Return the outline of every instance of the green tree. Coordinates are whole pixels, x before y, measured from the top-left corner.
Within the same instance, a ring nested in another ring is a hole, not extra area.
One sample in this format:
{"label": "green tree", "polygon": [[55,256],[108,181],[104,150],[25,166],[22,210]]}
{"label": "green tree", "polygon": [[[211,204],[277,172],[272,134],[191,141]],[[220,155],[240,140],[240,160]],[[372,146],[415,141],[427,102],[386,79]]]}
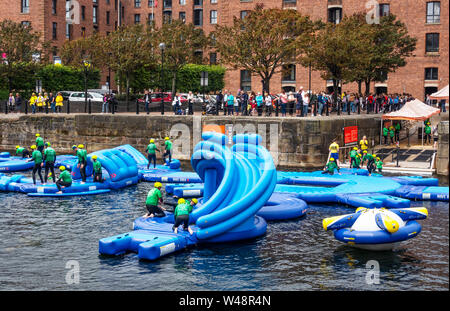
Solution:
{"label": "green tree", "polygon": [[11,92],[15,84],[14,79],[20,72],[21,68],[25,66],[33,69],[30,74],[34,74],[34,72],[38,70],[40,64],[48,61],[48,54],[44,53],[49,45],[42,40],[41,39],[41,34],[33,31],[31,27],[14,22],[10,20],[4,20],[0,22],[0,75],[7,81],[9,91]]}
{"label": "green tree", "polygon": [[[171,90],[172,94],[175,93],[176,87],[177,76],[181,68],[187,64],[192,63],[202,63],[204,59],[198,59],[195,52],[200,51],[207,47],[208,40],[201,28],[196,27],[192,24],[187,24],[180,20],[175,20],[170,23],[163,23],[162,27],[156,30],[156,44],[164,43],[165,47],[164,54],[165,58],[164,67],[168,68],[172,75],[172,83]],[[161,53],[160,49],[157,50]]]}
{"label": "green tree", "polygon": [[154,62],[154,55],[155,49],[153,45],[154,39],[154,34],[150,27],[144,28],[142,24],[138,24],[119,28],[106,37],[104,48],[108,56],[108,63],[111,68],[116,74],[116,79],[118,76],[120,80],[125,80],[126,92],[127,112],[129,109],[129,102],[130,82],[135,76],[136,72],[143,67],[153,66]]}
{"label": "green tree", "polygon": [[305,49],[310,45],[315,30],[319,29],[321,22],[312,22],[308,16],[304,16],[295,10],[271,9],[264,9],[258,5],[255,10],[251,11],[244,19],[234,18],[232,26],[218,25],[213,33],[215,40],[215,46],[220,55],[221,63],[230,65],[235,69],[244,69],[253,74],[258,74],[262,81],[263,92],[270,92],[270,81],[274,73],[281,71],[285,62],[294,62],[300,60],[304,55]]}

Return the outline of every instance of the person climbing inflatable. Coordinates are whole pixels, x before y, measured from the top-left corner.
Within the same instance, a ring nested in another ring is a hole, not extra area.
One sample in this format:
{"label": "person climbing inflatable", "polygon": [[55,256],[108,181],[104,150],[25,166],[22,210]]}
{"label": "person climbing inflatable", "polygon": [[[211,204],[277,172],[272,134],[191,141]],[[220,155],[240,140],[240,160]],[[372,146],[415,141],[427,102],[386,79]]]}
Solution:
{"label": "person climbing inflatable", "polygon": [[326,165],[322,174],[326,174],[327,173],[331,175],[333,175],[335,170],[337,170],[340,176],[342,174],[340,173],[339,172],[340,168],[339,167],[336,163],[334,158],[330,157],[329,161]]}
{"label": "person climbing inflatable", "polygon": [[149,169],[150,163],[153,161],[154,168],[156,168],[156,151],[161,152],[157,148],[154,142],[154,139],[150,139],[149,144],[146,150],[148,154],[147,156],[148,160],[147,169]]}
{"label": "person climbing inflatable", "polygon": [[358,153],[358,148],[356,147],[352,147],[354,148],[350,151],[349,155],[351,160],[350,164],[350,168],[355,168],[356,162],[356,157]]}
{"label": "person climbing inflatable", "polygon": [[62,190],[64,188],[70,187],[72,184],[72,179],[71,175],[65,168],[65,166],[61,166],[59,168],[60,172],[59,179],[56,181],[56,185],[58,189],[58,194],[62,194],[63,193]]}
{"label": "person climbing inflatable", "polygon": [[101,163],[98,159],[98,157],[97,155],[93,155],[92,157],[93,163],[93,181],[102,183],[104,180],[102,177],[102,167]]}
{"label": "person climbing inflatable", "polygon": [[165,137],[165,153],[163,155],[163,159],[164,163],[162,164],[167,165],[166,160],[167,155],[169,158],[169,166],[172,159],[172,143],[169,138],[170,137]]}
{"label": "person climbing inflatable", "polygon": [[21,155],[23,159],[24,158],[29,158],[31,156],[29,152],[25,147],[20,147],[18,144],[16,147],[16,154],[17,156]]}
{"label": "person climbing inflatable", "polygon": [[195,198],[190,201],[186,202],[184,198],[180,198],[178,201],[178,205],[176,207],[174,211],[174,216],[175,222],[172,228],[173,232],[177,234],[178,227],[182,224],[185,231],[188,231],[192,236],[193,232],[192,230],[189,226],[189,214],[192,212],[193,208],[198,201]]}
{"label": "person climbing inflatable", "polygon": [[158,217],[164,217],[165,215],[164,210],[165,210],[162,206],[158,206],[158,203],[163,203],[162,195],[160,190],[162,186],[163,185],[159,182],[155,182],[154,187],[154,188],[149,191],[147,197],[146,202],[146,206],[148,213],[142,217],[146,218],[155,216]]}
{"label": "person climbing inflatable", "polygon": [[383,162],[382,161],[379,156],[378,158],[377,156],[376,160],[375,165],[376,163],[376,167],[379,173],[383,172],[382,171]]}
{"label": "person climbing inflatable", "polygon": [[376,156],[375,154],[371,154],[367,153],[366,155],[367,163],[367,169],[369,173],[369,176],[371,176],[372,172],[376,171],[375,162]]}

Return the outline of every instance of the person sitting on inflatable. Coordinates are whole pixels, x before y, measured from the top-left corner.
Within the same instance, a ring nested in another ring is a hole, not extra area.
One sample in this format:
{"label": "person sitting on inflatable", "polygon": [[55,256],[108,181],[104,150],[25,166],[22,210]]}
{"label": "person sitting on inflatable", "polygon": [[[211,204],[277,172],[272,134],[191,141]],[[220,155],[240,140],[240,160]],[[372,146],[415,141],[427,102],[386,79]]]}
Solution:
{"label": "person sitting on inflatable", "polygon": [[180,198],[178,201],[178,205],[176,207],[174,211],[174,216],[175,222],[172,228],[173,232],[177,234],[178,227],[182,224],[185,231],[187,230],[192,236],[193,232],[192,230],[189,226],[189,214],[192,212],[193,208],[198,202],[195,198],[190,201],[186,202],[184,198]]}
{"label": "person sitting on inflatable", "polygon": [[98,158],[97,155],[93,155],[92,157],[93,163],[93,172],[94,170],[93,180],[94,182],[98,182],[102,183],[104,180],[102,177],[102,167],[101,162],[96,158]]}
{"label": "person sitting on inflatable", "polygon": [[169,158],[169,165],[172,159],[172,152],[171,154],[172,147],[172,143],[169,138],[170,137],[165,137],[165,153],[163,155],[163,159],[164,163],[162,164],[166,165],[166,156],[170,157]]}
{"label": "person sitting on inflatable", "polygon": [[334,158],[330,157],[329,161],[326,165],[322,174],[324,174],[329,173],[327,174],[333,175],[335,170],[336,168],[340,176],[342,174],[339,171],[340,169],[336,163]]}
{"label": "person sitting on inflatable", "polygon": [[350,168],[354,168],[355,167],[356,157],[357,153],[358,155],[358,149],[359,148],[355,147],[350,151],[349,155],[351,160],[350,167]]}
{"label": "person sitting on inflatable", "polygon": [[382,161],[379,156],[378,158],[377,156],[376,161],[376,167],[379,173],[383,172],[382,171],[383,162]]}
{"label": "person sitting on inflatable", "polygon": [[148,162],[147,169],[149,169],[150,164],[153,160],[154,168],[156,168],[156,151],[161,152],[157,148],[154,142],[154,139],[150,139],[150,144],[148,145],[146,150],[148,154],[147,159],[148,157]]}
{"label": "person sitting on inflatable", "polygon": [[65,168],[65,166],[60,166],[59,169],[61,172],[59,176],[59,178],[56,182],[56,185],[58,189],[58,194],[62,194],[62,188],[66,188],[71,186],[72,182],[72,178],[70,173]]}
{"label": "person sitting on inflatable", "polygon": [[22,155],[22,158],[29,158],[31,156],[29,152],[25,147],[20,147],[18,144],[16,147],[16,155]]}
{"label": "person sitting on inflatable", "polygon": [[165,210],[162,206],[160,207],[159,208],[158,203],[163,203],[162,196],[160,189],[161,189],[162,185],[160,182],[155,182],[154,187],[154,188],[149,191],[147,197],[146,202],[146,206],[148,213],[142,217],[146,218],[151,217],[157,216],[155,217],[164,217],[165,215],[164,210]]}

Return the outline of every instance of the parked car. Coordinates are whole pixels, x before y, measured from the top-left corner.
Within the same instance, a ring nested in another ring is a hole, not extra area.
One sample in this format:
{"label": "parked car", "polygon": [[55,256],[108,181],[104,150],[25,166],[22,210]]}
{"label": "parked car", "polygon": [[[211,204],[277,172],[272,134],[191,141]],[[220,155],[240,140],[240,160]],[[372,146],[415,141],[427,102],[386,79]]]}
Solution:
{"label": "parked car", "polygon": [[70,95],[75,92],[72,91],[60,91],[61,95],[62,95],[64,100],[67,100],[70,96]]}
{"label": "parked car", "polygon": [[[157,93],[151,93],[151,100],[150,107],[159,107],[159,106],[161,102],[161,93],[155,92]],[[172,97],[170,92],[165,92],[164,91],[163,96],[164,103],[172,103]],[[187,95],[185,98],[182,93],[181,95],[180,93],[181,101],[182,105],[183,105],[187,104],[188,100],[187,99]],[[139,99],[137,100],[142,103],[144,103],[145,102],[143,96]]]}
{"label": "parked car", "polygon": [[[69,99],[71,103],[77,102],[80,103],[84,103],[85,101],[85,92],[74,92],[70,94]],[[93,92],[87,92],[88,98],[89,101],[90,99],[92,103],[103,103],[103,97],[101,94]]]}

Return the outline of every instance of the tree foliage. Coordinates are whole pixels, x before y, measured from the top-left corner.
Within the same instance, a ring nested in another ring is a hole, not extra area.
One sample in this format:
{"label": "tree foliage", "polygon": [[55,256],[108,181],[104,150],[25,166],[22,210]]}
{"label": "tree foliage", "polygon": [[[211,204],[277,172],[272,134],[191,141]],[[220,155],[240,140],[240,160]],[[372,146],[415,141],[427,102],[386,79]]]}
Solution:
{"label": "tree foliage", "polygon": [[269,92],[269,82],[274,73],[279,72],[284,64],[299,61],[304,55],[305,49],[310,46],[314,31],[320,27],[321,23],[312,21],[308,16],[304,16],[295,10],[271,9],[264,9],[259,5],[255,10],[250,11],[244,19],[234,18],[232,26],[218,25],[213,33],[216,41],[216,48],[220,55],[220,62],[230,65],[235,69],[243,69],[260,76],[263,82],[263,91]]}

